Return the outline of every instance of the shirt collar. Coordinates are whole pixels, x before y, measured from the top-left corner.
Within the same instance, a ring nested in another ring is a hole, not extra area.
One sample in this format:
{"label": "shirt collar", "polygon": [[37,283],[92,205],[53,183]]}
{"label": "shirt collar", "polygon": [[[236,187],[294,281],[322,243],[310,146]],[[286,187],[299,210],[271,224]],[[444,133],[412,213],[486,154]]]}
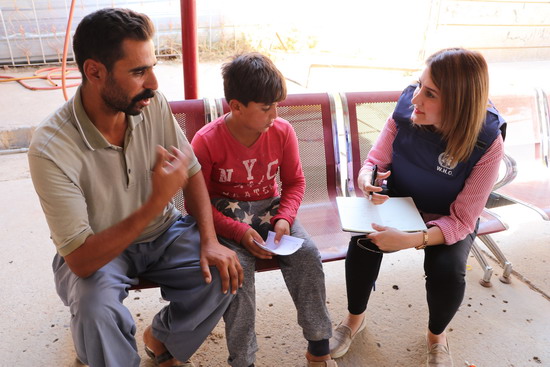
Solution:
{"label": "shirt collar", "polygon": [[[81,86],[79,86],[73,98],[73,102],[72,107],[76,126],[84,142],[90,150],[103,149],[108,148],[112,146],[91,121],[85,111],[82,103],[81,90]],[[143,119],[143,112],[136,116],[126,116],[128,123],[128,134],[132,133],[136,127]]]}

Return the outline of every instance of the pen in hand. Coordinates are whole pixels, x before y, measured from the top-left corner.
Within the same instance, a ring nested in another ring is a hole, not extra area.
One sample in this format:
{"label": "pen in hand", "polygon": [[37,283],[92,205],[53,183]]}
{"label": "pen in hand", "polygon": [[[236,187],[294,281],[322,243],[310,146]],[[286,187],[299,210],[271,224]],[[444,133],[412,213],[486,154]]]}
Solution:
{"label": "pen in hand", "polygon": [[[378,169],[377,165],[374,165],[372,169],[371,186],[376,186],[376,181],[377,177]],[[372,190],[370,193],[369,191],[369,199],[372,199],[373,194]]]}

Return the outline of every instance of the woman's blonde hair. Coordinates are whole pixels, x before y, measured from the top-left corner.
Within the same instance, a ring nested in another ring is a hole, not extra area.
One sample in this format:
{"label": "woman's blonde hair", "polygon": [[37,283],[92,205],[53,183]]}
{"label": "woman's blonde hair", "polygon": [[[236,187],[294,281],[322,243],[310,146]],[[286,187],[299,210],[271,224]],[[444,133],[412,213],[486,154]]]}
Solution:
{"label": "woman's blonde hair", "polygon": [[436,52],[427,59],[426,64],[429,68],[432,80],[440,92],[442,107],[442,111],[440,131],[447,144],[446,152],[448,159],[455,163],[467,160],[471,154],[475,146],[486,116],[486,110],[488,102],[489,86],[489,79],[487,63],[480,53],[460,48],[448,48]]}

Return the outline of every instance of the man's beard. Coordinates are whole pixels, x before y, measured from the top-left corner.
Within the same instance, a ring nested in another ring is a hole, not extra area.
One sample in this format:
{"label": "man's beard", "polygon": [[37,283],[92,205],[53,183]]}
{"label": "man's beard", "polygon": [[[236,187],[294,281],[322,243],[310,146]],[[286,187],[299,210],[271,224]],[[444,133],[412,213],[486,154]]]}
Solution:
{"label": "man's beard", "polygon": [[142,100],[155,97],[155,92],[151,89],[146,89],[128,101],[127,97],[118,85],[113,78],[109,77],[108,85],[102,92],[101,96],[106,105],[116,112],[123,112],[128,115],[139,115],[143,109],[137,106],[137,103]]}

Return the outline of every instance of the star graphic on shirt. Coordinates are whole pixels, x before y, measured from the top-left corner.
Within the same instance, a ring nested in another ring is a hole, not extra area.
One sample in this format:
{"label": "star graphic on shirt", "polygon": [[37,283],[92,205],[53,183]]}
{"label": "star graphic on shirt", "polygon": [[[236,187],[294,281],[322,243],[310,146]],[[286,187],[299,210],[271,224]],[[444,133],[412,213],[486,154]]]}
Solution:
{"label": "star graphic on shirt", "polygon": [[274,217],[268,212],[263,216],[260,216],[261,221],[260,225],[264,224],[265,223],[270,224],[270,220]]}
{"label": "star graphic on shirt", "polygon": [[252,220],[254,216],[253,214],[245,213],[244,214],[244,219],[243,217],[242,222],[250,225],[251,223],[252,225]]}
{"label": "star graphic on shirt", "polygon": [[224,209],[231,209],[233,213],[237,209],[241,209],[238,202],[229,202],[227,207]]}

